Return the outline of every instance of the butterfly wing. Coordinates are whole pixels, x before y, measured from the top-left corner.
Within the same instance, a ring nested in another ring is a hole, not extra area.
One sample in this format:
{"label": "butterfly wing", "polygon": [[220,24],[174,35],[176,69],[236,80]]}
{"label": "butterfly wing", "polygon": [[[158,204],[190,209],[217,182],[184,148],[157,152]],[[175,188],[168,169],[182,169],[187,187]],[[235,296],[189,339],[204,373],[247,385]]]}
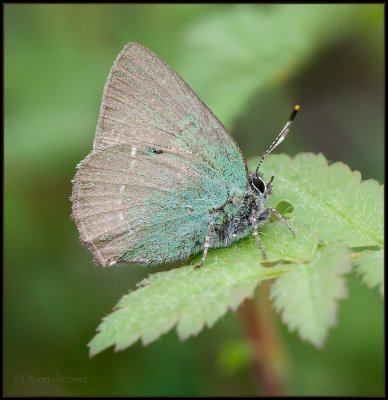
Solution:
{"label": "butterfly wing", "polygon": [[247,178],[245,161],[237,145],[219,121],[172,68],[150,51],[137,44],[127,44],[116,60],[107,79],[92,153],[79,164],[73,187],[73,216],[83,240],[91,250],[100,264],[107,266],[123,261],[148,265],[185,258],[203,245],[211,211],[224,205],[232,197],[241,197],[246,190]]}
{"label": "butterfly wing", "polygon": [[207,166],[201,161],[195,161],[183,154],[167,150],[161,154],[151,153],[148,147],[142,148],[135,146],[114,146],[107,149],[92,153],[79,164],[77,173],[73,181],[73,217],[79,229],[82,241],[92,250],[97,262],[107,267],[122,261],[143,265],[158,264],[188,257],[203,245],[211,210],[219,207],[226,203],[228,194],[225,184],[219,178],[218,173]]}
{"label": "butterfly wing", "polygon": [[175,71],[151,51],[138,44],[131,43],[126,45],[117,58],[110,72],[105,87],[94,144],[94,150],[102,150],[113,145],[124,144],[139,146],[161,146],[170,150],[190,153],[192,158],[201,160],[210,165],[226,180],[242,190],[246,189],[246,164],[238,146],[222,124]]}

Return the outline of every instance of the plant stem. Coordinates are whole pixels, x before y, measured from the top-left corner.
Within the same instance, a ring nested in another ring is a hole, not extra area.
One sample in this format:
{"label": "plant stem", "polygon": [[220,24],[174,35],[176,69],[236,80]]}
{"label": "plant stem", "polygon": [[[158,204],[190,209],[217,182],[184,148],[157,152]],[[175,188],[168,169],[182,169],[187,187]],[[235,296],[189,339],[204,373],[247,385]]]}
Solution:
{"label": "plant stem", "polygon": [[269,300],[269,288],[268,284],[263,284],[258,291],[257,297],[252,300],[246,300],[240,309],[240,314],[245,332],[248,340],[252,348],[253,367],[256,384],[260,394],[271,396],[280,396],[285,395],[285,387],[287,371],[287,358],[275,324],[274,313]]}

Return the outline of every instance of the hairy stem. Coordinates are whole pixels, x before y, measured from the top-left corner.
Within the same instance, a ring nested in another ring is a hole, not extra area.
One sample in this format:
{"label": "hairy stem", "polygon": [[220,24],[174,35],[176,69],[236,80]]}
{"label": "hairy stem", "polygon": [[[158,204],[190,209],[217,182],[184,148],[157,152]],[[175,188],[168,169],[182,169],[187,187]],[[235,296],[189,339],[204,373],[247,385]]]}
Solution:
{"label": "hairy stem", "polygon": [[276,396],[285,395],[285,387],[287,371],[287,358],[275,324],[274,313],[268,297],[269,292],[269,288],[268,284],[263,284],[258,291],[256,298],[252,300],[246,300],[240,309],[240,314],[243,326],[249,343],[252,348],[253,368],[257,388],[261,395]]}

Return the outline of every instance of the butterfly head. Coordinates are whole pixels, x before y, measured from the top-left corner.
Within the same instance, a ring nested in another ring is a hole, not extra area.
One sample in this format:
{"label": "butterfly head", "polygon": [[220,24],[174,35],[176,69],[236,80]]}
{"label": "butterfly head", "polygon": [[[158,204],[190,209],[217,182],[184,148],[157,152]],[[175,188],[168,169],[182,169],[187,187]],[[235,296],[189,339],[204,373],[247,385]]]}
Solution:
{"label": "butterfly head", "polygon": [[249,175],[249,180],[250,186],[253,191],[258,198],[265,202],[271,194],[273,190],[273,186],[272,183],[274,179],[273,175],[270,180],[266,183],[264,179],[263,179],[261,175],[254,173],[253,173]]}

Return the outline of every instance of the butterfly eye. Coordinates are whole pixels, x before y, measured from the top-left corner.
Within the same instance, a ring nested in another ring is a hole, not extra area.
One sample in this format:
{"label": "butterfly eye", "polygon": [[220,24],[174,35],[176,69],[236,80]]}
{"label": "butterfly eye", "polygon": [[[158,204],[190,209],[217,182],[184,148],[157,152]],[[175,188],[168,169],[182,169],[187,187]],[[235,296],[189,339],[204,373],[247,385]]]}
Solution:
{"label": "butterfly eye", "polygon": [[266,189],[266,185],[264,181],[259,177],[256,177],[256,176],[252,178],[251,183],[252,186],[254,190],[261,192],[259,193],[264,193]]}

